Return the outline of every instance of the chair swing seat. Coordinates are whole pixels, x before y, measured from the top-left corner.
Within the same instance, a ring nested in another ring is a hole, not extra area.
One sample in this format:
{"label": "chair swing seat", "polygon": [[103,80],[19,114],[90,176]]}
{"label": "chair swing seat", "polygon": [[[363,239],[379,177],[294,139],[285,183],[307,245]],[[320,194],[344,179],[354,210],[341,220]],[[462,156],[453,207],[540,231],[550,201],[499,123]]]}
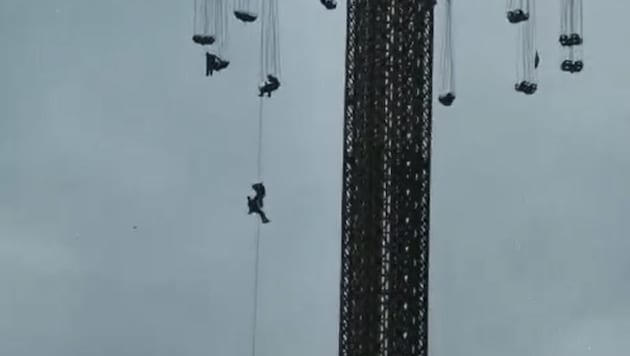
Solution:
{"label": "chair swing seat", "polygon": [[441,95],[438,98],[438,100],[442,105],[447,106],[451,106],[453,103],[456,97],[455,97],[454,93],[450,92],[449,93]]}
{"label": "chair swing seat", "polygon": [[257,16],[255,13],[247,11],[242,11],[236,10],[238,11],[234,11],[234,16],[239,20],[243,22],[248,23],[254,22],[257,18]]}
{"label": "chair swing seat", "polygon": [[322,6],[323,4],[326,9],[331,10],[336,9],[337,5],[336,1],[332,0],[321,0]]}
{"label": "chair swing seat", "polygon": [[200,45],[212,45],[215,41],[215,37],[210,35],[193,35],[192,39],[194,43],[196,43]]}

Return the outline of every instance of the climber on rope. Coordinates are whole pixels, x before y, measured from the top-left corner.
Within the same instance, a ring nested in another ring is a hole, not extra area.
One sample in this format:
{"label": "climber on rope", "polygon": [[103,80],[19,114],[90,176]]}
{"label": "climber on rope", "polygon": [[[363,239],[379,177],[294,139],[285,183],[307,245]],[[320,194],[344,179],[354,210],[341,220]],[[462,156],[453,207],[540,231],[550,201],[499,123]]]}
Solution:
{"label": "climber on rope", "polygon": [[267,75],[267,80],[264,84],[259,87],[259,97],[263,97],[266,93],[268,97],[271,97],[271,93],[279,88],[280,84],[278,78],[272,75]]}
{"label": "climber on rope", "polygon": [[216,55],[207,52],[206,55],[206,76],[212,76],[213,72],[216,71],[218,72],[224,69],[229,65],[229,61],[227,61],[223,59]]}
{"label": "climber on rope", "polygon": [[322,4],[328,10],[332,10],[336,8],[337,7],[337,3],[336,0],[320,0]]}
{"label": "climber on rope", "polygon": [[249,209],[248,214],[250,215],[254,213],[258,214],[261,218],[263,224],[269,223],[271,221],[267,217],[265,213],[262,209],[264,205],[263,200],[266,194],[266,191],[263,183],[257,183],[252,185],[252,188],[256,193],[254,197],[247,196],[248,206]]}

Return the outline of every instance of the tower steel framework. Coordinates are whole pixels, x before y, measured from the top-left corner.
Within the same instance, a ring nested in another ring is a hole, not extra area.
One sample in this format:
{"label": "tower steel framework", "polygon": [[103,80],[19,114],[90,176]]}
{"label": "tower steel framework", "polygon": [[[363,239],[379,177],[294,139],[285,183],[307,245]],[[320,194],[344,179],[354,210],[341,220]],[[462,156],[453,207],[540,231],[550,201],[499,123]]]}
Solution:
{"label": "tower steel framework", "polygon": [[340,315],[340,356],[425,356],[428,352],[429,208],[432,117],[433,11],[436,0],[348,0],[344,134],[342,219],[342,257]]}

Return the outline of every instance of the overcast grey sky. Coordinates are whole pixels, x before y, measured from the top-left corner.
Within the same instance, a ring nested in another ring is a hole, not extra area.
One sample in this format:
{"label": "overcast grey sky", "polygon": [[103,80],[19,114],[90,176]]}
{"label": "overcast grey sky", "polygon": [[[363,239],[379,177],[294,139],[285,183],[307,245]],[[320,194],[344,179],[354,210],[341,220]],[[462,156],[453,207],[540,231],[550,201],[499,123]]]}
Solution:
{"label": "overcast grey sky", "polygon": [[[0,233],[0,355],[86,356],[249,355],[251,333],[255,218],[246,216],[245,195],[255,175],[258,65],[258,28],[232,25],[229,69],[209,79],[203,75],[203,52],[191,42],[192,1],[151,0],[76,0],[42,1],[0,0]],[[435,109],[432,233],[431,356],[625,355],[630,342],[630,267],[629,251],[630,109],[627,63],[630,53],[622,48],[630,32],[623,24],[630,5],[619,0],[585,1],[586,72],[574,77],[558,72],[558,2],[539,2],[539,41],[542,60],[538,94],[530,98],[513,92],[516,32],[505,22],[503,2],[457,2],[454,9],[458,99],[453,107]],[[280,1],[283,88],[266,105],[264,170],[268,191],[267,210],[273,222],[263,228],[261,251],[259,356],[328,356],[337,354],[337,335],[345,9],[327,13],[316,0]]]}

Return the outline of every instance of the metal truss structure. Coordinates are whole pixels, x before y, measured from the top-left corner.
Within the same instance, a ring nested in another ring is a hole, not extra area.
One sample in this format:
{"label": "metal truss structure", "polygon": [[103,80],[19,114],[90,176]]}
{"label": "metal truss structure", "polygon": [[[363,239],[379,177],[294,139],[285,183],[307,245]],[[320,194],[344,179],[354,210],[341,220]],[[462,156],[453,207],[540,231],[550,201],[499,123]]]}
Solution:
{"label": "metal truss structure", "polygon": [[425,356],[428,352],[428,298],[430,171],[432,121],[433,14],[435,0],[348,0],[343,177],[341,302],[340,309],[340,356]]}

